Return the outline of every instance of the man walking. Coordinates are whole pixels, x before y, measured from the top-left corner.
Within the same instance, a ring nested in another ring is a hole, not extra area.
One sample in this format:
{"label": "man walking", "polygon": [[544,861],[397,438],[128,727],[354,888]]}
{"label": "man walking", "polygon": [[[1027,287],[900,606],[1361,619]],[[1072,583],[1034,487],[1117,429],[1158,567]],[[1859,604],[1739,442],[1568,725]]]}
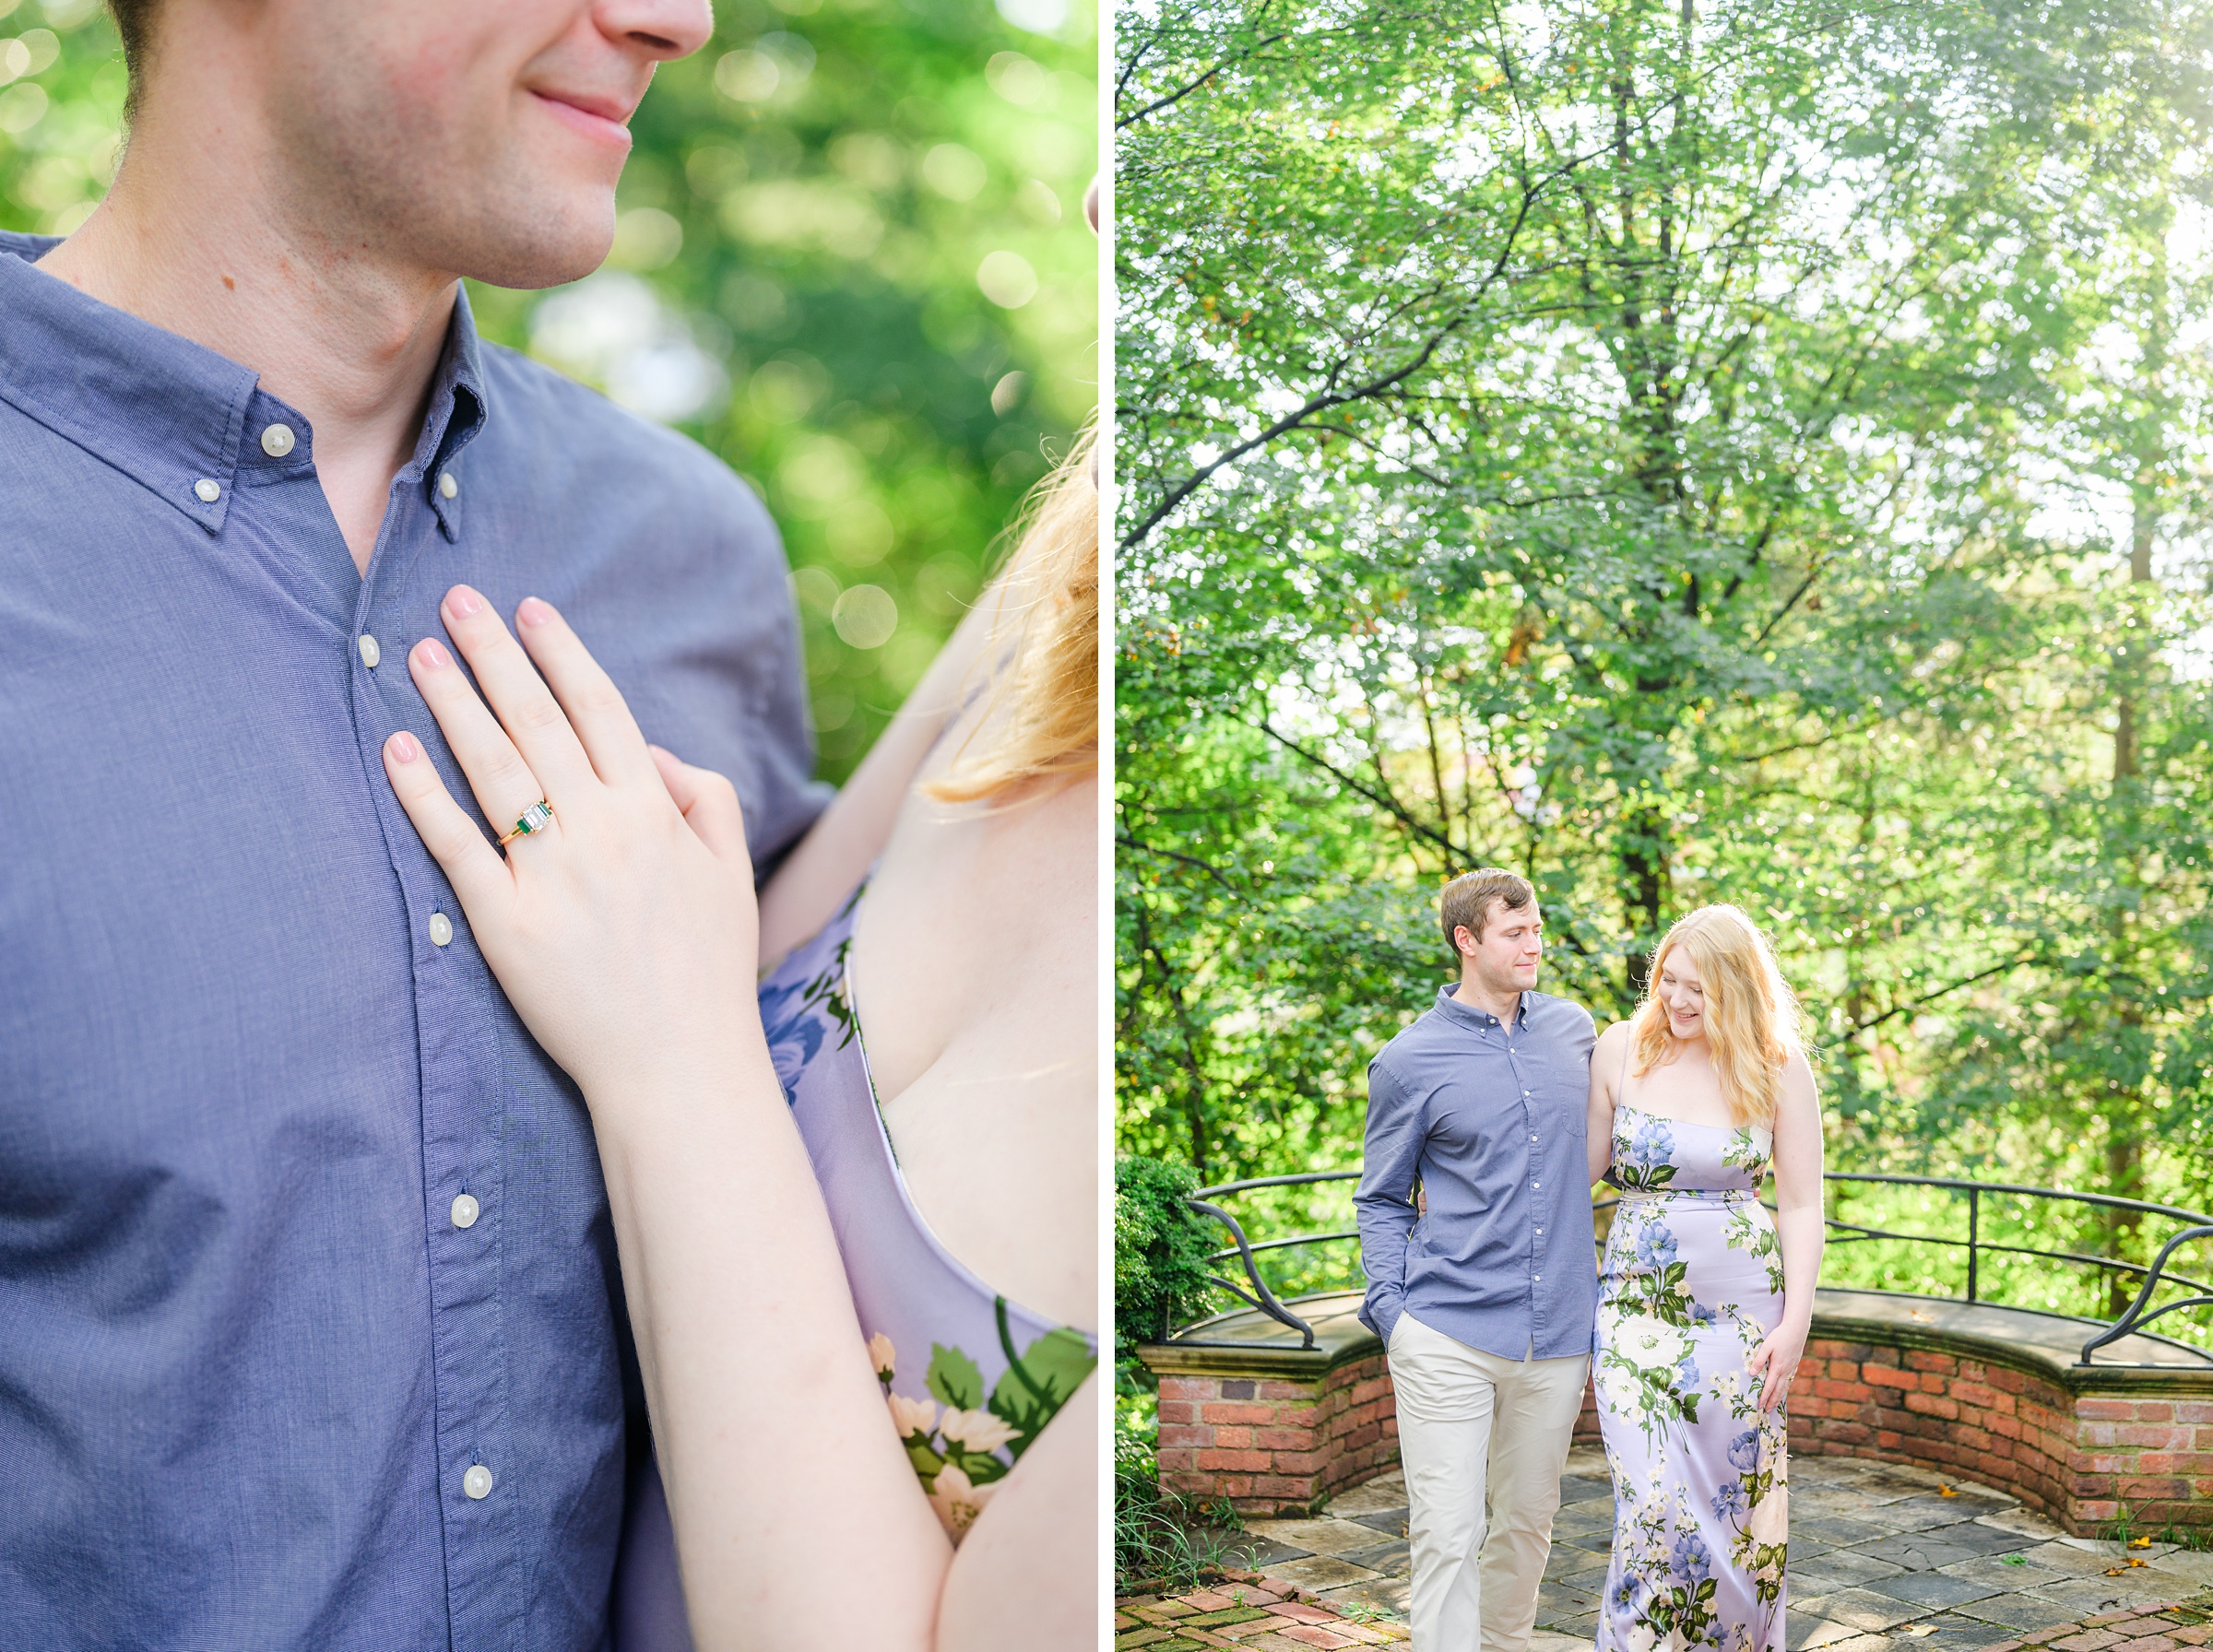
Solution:
{"label": "man walking", "polygon": [[774,859],[819,808],[785,561],[762,506],[711,454],[476,336],[458,277],[537,288],[588,273],[609,248],[630,116],[660,63],[705,43],[708,0],[113,0],[132,78],[132,137],[108,200],[68,241],[0,234],[0,1641],[8,1646],[587,1652],[603,1646],[626,1481],[645,1446],[599,1162],[575,1089],[520,1027],[383,773],[384,739],[414,729],[456,796],[468,795],[406,669],[454,589],[506,615],[534,592],[570,616],[657,741],[736,781],[759,864]]}
{"label": "man walking", "polygon": [[1385,1341],[1395,1394],[1402,1464],[1409,1493],[1413,1628],[1415,1652],[1522,1652],[1531,1637],[1566,1456],[1587,1380],[1597,1292],[1584,1139],[1594,1022],[1580,1006],[1533,991],[1542,954],[1542,917],[1532,884],[1513,872],[1486,867],[1451,880],[1440,894],[1440,927],[1460,965],[1460,980],[1370,1063],[1364,1168],[1355,1200],[1368,1291],[1359,1317]]}

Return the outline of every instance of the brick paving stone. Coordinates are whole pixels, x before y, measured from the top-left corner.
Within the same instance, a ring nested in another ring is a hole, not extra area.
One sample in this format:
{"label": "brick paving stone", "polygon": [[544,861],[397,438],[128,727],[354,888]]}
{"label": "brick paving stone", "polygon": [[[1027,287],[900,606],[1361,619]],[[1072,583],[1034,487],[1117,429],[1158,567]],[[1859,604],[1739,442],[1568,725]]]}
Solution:
{"label": "brick paving stone", "polygon": [[1336,1613],[1322,1608],[1296,1601],[1284,1601],[1272,1604],[1265,1609],[1270,1613],[1306,1623],[1328,1622],[1341,1621]]}
{"label": "brick paving stone", "polygon": [[1333,1629],[1305,1622],[1282,1632],[1284,1636],[1304,1646],[1326,1648],[1338,1648],[1358,1644]]}
{"label": "brick paving stone", "polygon": [[2117,1645],[2121,1637],[2101,1629],[2090,1629],[2048,1643],[2061,1652],[2101,1652],[2104,1648]]}
{"label": "brick paving stone", "polygon": [[1227,1596],[1210,1590],[1198,1591],[1178,1598],[1200,1613],[1211,1613],[1231,1607],[1236,1603]]}
{"label": "brick paving stone", "polygon": [[1146,1646],[1168,1637],[1168,1632],[1161,1629],[1142,1626],[1118,1633],[1115,1643],[1118,1652]]}
{"label": "brick paving stone", "polygon": [[[1269,1614],[1254,1607],[1229,1604],[1181,1621],[1178,1625],[1179,1630],[1213,1629],[1265,1619]],[[1207,1597],[1194,1596],[1187,1598],[1196,1602]]]}

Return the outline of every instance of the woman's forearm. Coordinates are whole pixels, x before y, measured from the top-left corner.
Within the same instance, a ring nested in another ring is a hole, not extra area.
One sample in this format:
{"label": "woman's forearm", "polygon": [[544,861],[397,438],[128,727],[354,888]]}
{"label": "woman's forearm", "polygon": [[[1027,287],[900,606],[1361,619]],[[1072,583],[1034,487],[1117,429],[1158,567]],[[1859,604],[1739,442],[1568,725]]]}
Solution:
{"label": "woman's forearm", "polygon": [[1811,1324],[1824,1242],[1824,1224],[1821,1205],[1815,1203],[1780,1206],[1776,1224],[1785,1279],[1783,1323],[1803,1331]]}
{"label": "woman's forearm", "polygon": [[953,1551],[916,1485],[869,1363],[827,1214],[763,1044],[756,1035],[721,1057],[642,1078],[632,1093],[591,1096],[628,1301],[699,1652],[816,1644],[928,1652]]}

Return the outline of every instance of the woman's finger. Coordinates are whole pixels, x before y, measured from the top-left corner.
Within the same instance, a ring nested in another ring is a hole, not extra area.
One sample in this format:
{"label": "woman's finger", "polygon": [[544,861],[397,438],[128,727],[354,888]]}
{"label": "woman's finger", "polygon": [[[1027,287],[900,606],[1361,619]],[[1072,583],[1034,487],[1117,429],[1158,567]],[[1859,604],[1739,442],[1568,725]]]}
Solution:
{"label": "woman's finger", "polygon": [[640,731],[623,696],[558,611],[540,598],[528,597],[517,608],[516,627],[521,642],[566,714],[596,773],[607,784],[644,784],[654,766]]}
{"label": "woman's finger", "polygon": [[466,584],[451,587],[440,610],[450,636],[473,672],[492,712],[556,807],[576,797],[586,781],[597,777],[566,714],[527,656],[481,595]]}
{"label": "woman's finger", "polygon": [[382,749],[385,770],[397,799],[472,920],[504,891],[512,889],[512,876],[497,850],[486,841],[478,826],[452,798],[436,771],[413,736],[403,731],[389,738]]}
{"label": "woman's finger", "polygon": [[719,860],[746,867],[750,879],[751,864],[740,804],[730,782],[717,773],[686,764],[657,745],[646,749],[672,799],[700,839]]}
{"label": "woman's finger", "polygon": [[453,655],[434,638],[424,638],[408,652],[409,673],[441,728],[487,820],[502,834],[509,831],[522,811],[549,793],[468,682]]}

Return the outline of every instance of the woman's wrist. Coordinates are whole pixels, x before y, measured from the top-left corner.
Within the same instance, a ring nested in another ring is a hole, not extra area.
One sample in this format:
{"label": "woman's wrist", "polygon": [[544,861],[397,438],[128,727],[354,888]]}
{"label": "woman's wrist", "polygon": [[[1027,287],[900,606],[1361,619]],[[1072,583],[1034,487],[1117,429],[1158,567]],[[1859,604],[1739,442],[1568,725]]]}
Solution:
{"label": "woman's wrist", "polygon": [[698,1104],[741,1103],[750,1092],[774,1092],[780,1102],[782,1092],[757,1015],[732,1015],[735,1024],[693,1037],[669,1040],[604,1073],[578,1080],[598,1128],[604,1130],[694,1114]]}

